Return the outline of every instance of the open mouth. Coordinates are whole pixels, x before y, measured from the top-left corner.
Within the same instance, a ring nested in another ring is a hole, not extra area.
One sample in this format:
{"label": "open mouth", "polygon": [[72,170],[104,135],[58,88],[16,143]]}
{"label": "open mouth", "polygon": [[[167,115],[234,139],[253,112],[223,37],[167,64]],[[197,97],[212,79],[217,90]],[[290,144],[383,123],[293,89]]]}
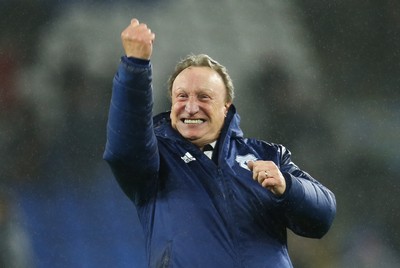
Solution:
{"label": "open mouth", "polygon": [[183,121],[182,119],[183,123],[188,124],[195,124],[193,125],[197,124],[200,124],[205,122],[205,120],[201,119],[183,119]]}

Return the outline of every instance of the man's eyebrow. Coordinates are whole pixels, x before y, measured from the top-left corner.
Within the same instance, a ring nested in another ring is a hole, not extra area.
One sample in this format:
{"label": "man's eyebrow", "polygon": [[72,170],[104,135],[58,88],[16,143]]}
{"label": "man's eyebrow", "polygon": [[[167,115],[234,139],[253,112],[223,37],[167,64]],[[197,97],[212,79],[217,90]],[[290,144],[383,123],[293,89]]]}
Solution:
{"label": "man's eyebrow", "polygon": [[179,88],[174,88],[172,89],[173,93],[175,91],[185,91],[185,89],[181,87],[177,87]]}

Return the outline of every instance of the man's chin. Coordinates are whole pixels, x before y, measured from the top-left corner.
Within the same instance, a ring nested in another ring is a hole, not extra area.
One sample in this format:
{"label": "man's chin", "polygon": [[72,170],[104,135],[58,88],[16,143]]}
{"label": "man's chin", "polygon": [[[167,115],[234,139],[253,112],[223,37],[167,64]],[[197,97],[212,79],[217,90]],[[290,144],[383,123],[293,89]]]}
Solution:
{"label": "man's chin", "polygon": [[178,129],[179,133],[185,138],[189,140],[196,140],[201,138],[205,136],[203,135],[206,135],[206,132],[199,129]]}
{"label": "man's chin", "polygon": [[192,142],[194,142],[200,139],[201,139],[202,136],[194,135],[183,135],[184,138]]}
{"label": "man's chin", "polygon": [[201,141],[204,137],[204,134],[200,134],[196,133],[197,134],[191,133],[181,133],[182,136],[187,140],[197,145],[199,143],[201,143]]}

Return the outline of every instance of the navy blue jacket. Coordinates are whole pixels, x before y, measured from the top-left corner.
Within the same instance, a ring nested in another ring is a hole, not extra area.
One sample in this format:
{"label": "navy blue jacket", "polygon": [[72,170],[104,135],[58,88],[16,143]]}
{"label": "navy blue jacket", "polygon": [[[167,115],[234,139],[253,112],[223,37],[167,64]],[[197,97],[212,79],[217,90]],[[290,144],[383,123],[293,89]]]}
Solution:
{"label": "navy blue jacket", "polygon": [[[336,204],[334,194],[295,165],[291,160],[289,151],[283,146],[253,139],[244,138],[239,125],[239,117],[233,105],[231,106],[218,142],[218,157],[213,161],[171,127],[169,113],[162,113],[152,119],[152,73],[150,61],[134,62],[123,58],[114,80],[111,104],[109,115],[107,141],[104,158],[110,165],[121,187],[136,206],[146,239],[146,250],[149,267],[230,267],[292,267],[287,248],[287,227],[300,236],[320,238],[328,231],[336,213]],[[281,197],[276,196],[253,180],[251,171],[247,168],[246,161],[255,159],[274,161],[285,177],[287,189]]]}

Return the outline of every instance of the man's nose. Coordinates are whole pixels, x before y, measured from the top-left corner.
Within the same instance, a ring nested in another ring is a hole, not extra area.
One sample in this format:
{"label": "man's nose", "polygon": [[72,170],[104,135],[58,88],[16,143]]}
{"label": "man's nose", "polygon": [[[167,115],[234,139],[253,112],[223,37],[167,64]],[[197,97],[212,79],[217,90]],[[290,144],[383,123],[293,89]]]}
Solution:
{"label": "man's nose", "polygon": [[185,111],[192,115],[198,112],[199,111],[199,107],[197,101],[193,99],[189,99],[186,104],[185,107]]}

